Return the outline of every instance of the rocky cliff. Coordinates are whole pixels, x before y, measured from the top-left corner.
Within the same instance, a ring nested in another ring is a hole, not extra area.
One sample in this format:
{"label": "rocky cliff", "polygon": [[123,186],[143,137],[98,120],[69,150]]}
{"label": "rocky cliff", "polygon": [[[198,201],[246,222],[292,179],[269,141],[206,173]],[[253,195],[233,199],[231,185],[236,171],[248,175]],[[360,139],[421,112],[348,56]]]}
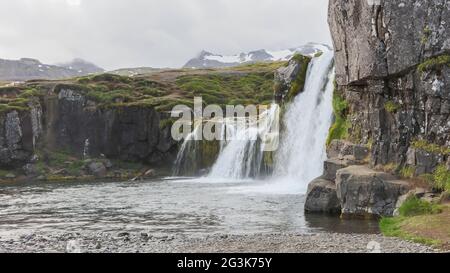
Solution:
{"label": "rocky cliff", "polygon": [[[22,90],[14,88],[1,89],[1,94],[5,99],[9,96],[9,104],[4,104],[0,116],[0,165],[2,170],[8,169],[17,173],[23,173],[30,176],[58,174],[60,176],[83,176],[83,172],[75,170],[70,175],[67,170],[81,164],[88,166],[94,158],[98,158],[120,160],[125,162],[139,162],[155,167],[170,164],[176,154],[177,143],[170,137],[170,127],[160,125],[168,118],[167,114],[159,112],[153,107],[143,107],[139,105],[126,105],[107,108],[88,96],[83,85],[52,83],[39,86],[39,92],[34,89]],[[111,162],[95,166],[103,168]],[[95,174],[96,170],[91,170],[90,174]],[[37,93],[30,94],[32,90]],[[28,93],[30,97],[23,95]]]}
{"label": "rocky cliff", "polygon": [[409,191],[418,185],[426,187],[429,192],[425,196],[434,196],[450,189],[450,35],[448,28],[450,13],[450,1],[350,0],[329,0],[329,23],[335,50],[336,85],[333,102],[335,121],[330,131],[328,142],[328,155],[330,159],[325,162],[323,176],[310,183],[305,208],[309,212],[336,212],[349,217],[392,216],[407,196],[413,196],[417,190]]}
{"label": "rocky cliff", "polygon": [[433,1],[407,1],[393,0],[387,1],[329,0],[329,23],[336,53],[336,69],[337,93],[342,95],[347,103],[346,115],[348,133],[347,138],[357,143],[370,144],[372,149],[371,162],[373,166],[391,164],[396,164],[400,168],[407,165],[415,169],[417,175],[433,171],[436,166],[448,160],[450,143],[450,35],[448,28],[450,13],[450,1],[445,0]]}
{"label": "rocky cliff", "polygon": [[[170,110],[176,105],[192,106],[194,96],[202,96],[204,103],[222,105],[229,104],[258,104],[271,103],[273,96],[274,72],[281,67],[285,67],[285,62],[254,64],[231,69],[215,70],[160,70],[144,75],[129,77],[110,74],[102,74],[57,81],[49,81],[35,80],[9,87],[0,87],[0,180],[26,175],[26,179],[38,178],[57,180],[63,178],[74,178],[92,176],[116,176],[117,168],[131,171],[131,175],[139,175],[151,168],[170,170],[174,163],[179,144],[171,138],[171,125],[175,119],[170,117]],[[211,144],[203,150],[205,160],[210,164],[217,152]],[[202,162],[198,162],[198,167],[202,168]],[[192,171],[195,165],[188,166]]]}

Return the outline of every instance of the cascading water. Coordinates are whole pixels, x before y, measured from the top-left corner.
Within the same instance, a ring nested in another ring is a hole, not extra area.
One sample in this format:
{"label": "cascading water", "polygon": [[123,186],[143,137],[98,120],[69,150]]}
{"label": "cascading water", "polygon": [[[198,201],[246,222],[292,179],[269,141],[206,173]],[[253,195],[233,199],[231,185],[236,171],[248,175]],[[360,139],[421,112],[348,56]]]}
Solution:
{"label": "cascading water", "polygon": [[332,120],[332,103],[334,74],[333,63],[333,52],[325,48],[323,55],[318,58],[314,58],[310,64],[304,90],[304,92],[297,96],[294,100],[288,107],[283,119],[285,131],[283,131],[279,149],[275,155],[275,166],[273,176],[276,180],[282,181],[293,184],[301,191],[305,191],[308,183],[322,174],[323,170],[323,163],[326,159],[326,150],[325,143]]}
{"label": "cascading water", "polygon": [[254,178],[260,175],[263,165],[263,158],[269,147],[277,146],[279,117],[279,106],[274,104],[267,110],[241,128],[237,124],[233,119],[225,119],[223,123],[223,132],[226,132],[226,137],[221,143],[221,151],[217,160],[211,170],[209,177],[214,178],[224,178],[239,179]]}
{"label": "cascading water", "polygon": [[[187,135],[178,153],[174,166],[173,175],[176,176],[185,175],[192,172],[194,168],[194,166],[197,161],[198,145],[198,141],[196,141],[197,137],[201,132],[201,126],[197,126],[189,135]],[[190,166],[184,163],[190,162]]]}
{"label": "cascading water", "polygon": [[[256,119],[250,120],[244,130],[237,130],[235,119],[223,119],[215,122],[221,123],[223,139],[220,143],[219,154],[207,178],[236,179],[258,178],[262,173],[264,165],[263,160],[267,152],[266,145],[280,146],[277,150],[268,154],[273,155],[273,169],[272,180],[294,185],[299,191],[304,191],[308,183],[323,172],[323,163],[326,158],[325,142],[332,119],[332,101],[334,74],[333,63],[333,52],[325,46],[322,48],[323,54],[319,57],[313,58],[309,66],[304,91],[293,100],[287,107],[283,119],[284,129],[281,133],[281,139],[278,145],[279,106],[274,104],[265,112],[259,115]],[[175,175],[182,174],[182,163],[188,160],[191,162],[195,161],[196,143],[193,139],[197,129],[184,141],[177,159]]]}

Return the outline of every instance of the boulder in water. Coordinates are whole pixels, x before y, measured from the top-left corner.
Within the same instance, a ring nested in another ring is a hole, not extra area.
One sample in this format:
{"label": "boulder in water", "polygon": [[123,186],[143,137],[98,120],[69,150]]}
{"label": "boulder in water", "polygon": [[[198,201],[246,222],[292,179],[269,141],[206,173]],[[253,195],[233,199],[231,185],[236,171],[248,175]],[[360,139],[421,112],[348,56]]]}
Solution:
{"label": "boulder in water", "polygon": [[305,211],[312,213],[340,213],[341,209],[340,202],[337,196],[336,187],[335,183],[329,180],[327,180],[321,177],[316,179],[309,184],[308,188],[308,192],[305,205]]}

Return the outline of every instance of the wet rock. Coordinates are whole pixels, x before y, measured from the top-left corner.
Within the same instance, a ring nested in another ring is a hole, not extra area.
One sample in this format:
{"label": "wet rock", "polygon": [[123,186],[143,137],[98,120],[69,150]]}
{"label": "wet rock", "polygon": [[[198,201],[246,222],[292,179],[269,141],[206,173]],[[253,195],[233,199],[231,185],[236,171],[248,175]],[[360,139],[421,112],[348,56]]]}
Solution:
{"label": "wet rock", "polygon": [[341,203],[342,211],[343,216],[354,217],[370,217],[393,216],[399,197],[407,193],[411,187],[408,182],[398,180],[389,174],[372,170],[364,166],[351,166],[337,171],[336,187],[337,185],[337,196]]}
{"label": "wet rock", "polygon": [[275,93],[275,98],[277,102],[281,102],[286,95],[288,93],[292,83],[295,79],[299,73],[301,68],[301,64],[293,60],[291,60],[286,67],[282,67],[278,69],[275,73],[275,84],[276,88]]}
{"label": "wet rock", "polygon": [[305,205],[305,211],[312,213],[340,213],[341,209],[340,203],[337,197],[336,186],[334,182],[327,180],[323,178],[317,178],[310,183],[308,187],[308,191],[306,200]]}
{"label": "wet rock", "polygon": [[91,162],[88,166],[89,172],[93,175],[97,177],[102,177],[106,175],[107,171],[107,170],[105,166],[102,162]]}

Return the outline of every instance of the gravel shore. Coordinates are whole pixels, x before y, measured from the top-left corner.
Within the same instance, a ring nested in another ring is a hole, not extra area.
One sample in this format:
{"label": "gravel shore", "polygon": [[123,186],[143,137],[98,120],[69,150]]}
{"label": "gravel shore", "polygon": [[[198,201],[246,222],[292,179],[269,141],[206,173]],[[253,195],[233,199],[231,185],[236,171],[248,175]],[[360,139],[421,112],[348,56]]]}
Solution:
{"label": "gravel shore", "polygon": [[204,238],[189,238],[184,236],[154,237],[146,233],[130,233],[124,232],[117,234],[104,233],[100,234],[79,234],[43,235],[33,234],[14,239],[0,238],[0,252],[71,252],[108,253],[112,252],[129,253],[153,253],[220,252],[231,253],[244,252],[269,253],[273,252],[278,253],[366,253],[371,252],[394,253],[421,253],[436,252],[436,250],[426,246],[380,235],[323,233],[313,234],[271,234],[241,235],[215,235]]}

